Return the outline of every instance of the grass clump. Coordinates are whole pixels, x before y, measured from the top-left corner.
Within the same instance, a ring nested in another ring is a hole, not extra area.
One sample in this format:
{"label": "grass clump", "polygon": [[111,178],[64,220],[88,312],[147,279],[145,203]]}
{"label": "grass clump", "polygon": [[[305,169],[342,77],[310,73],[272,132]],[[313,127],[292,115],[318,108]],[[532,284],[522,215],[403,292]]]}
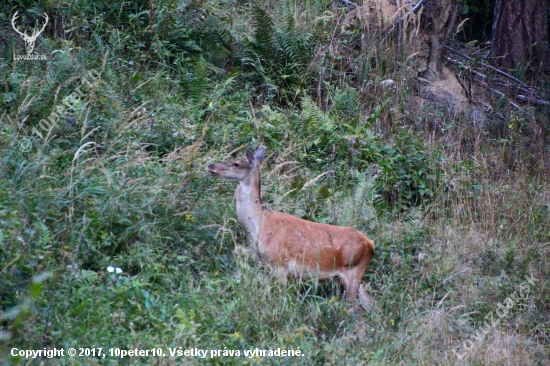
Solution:
{"label": "grass clump", "polygon": [[[90,347],[130,349],[200,349],[209,350],[300,349],[304,357],[185,359],[191,364],[385,365],[390,364],[544,364],[548,363],[550,298],[547,263],[550,255],[550,193],[545,139],[533,138],[537,153],[526,154],[526,142],[548,117],[548,110],[531,110],[509,117],[511,127],[498,131],[474,129],[461,114],[449,119],[443,132],[424,127],[422,117],[408,114],[408,97],[415,91],[411,68],[393,61],[392,51],[380,56],[372,43],[362,41],[357,53],[359,34],[344,24],[343,9],[327,10],[331,2],[269,2],[260,6],[247,2],[206,1],[202,2],[155,1],[153,19],[147,2],[29,3],[58,20],[37,43],[37,52],[48,54],[48,62],[15,62],[12,54],[24,52],[23,44],[11,35],[9,21],[15,1],[0,6],[0,52],[8,56],[0,65],[0,348],[4,364],[28,362],[10,354],[12,348],[27,349]],[[205,165],[261,144],[268,147],[262,173],[262,193],[269,207],[316,221],[357,227],[373,240],[377,250],[364,280],[379,302],[373,311],[355,315],[346,306],[342,288],[337,282],[293,281],[284,286],[262,263],[234,254],[234,247],[246,243],[235,219],[232,184],[206,177]],[[526,275],[537,279],[537,284],[461,361],[451,352],[481,328],[488,314],[521,286]],[[115,364],[120,360],[108,354],[106,358],[91,356],[53,360],[63,364]],[[181,359],[136,357],[122,362],[171,364]],[[55,112],[58,125],[37,134],[32,130]],[[82,83],[90,69],[100,75],[92,83]],[[380,81],[394,79],[396,89],[387,89]],[[110,266],[122,269],[122,273],[108,272]],[[79,86],[84,96],[73,97]]]}

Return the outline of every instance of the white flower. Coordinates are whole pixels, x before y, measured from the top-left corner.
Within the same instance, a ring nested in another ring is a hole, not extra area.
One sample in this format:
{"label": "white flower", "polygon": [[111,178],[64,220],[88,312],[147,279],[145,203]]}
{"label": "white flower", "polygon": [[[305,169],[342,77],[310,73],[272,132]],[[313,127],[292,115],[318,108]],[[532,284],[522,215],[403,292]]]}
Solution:
{"label": "white flower", "polygon": [[119,274],[121,274],[123,272],[121,268],[117,267],[116,269],[116,273]]}
{"label": "white flower", "polygon": [[387,88],[392,88],[392,90],[395,86],[395,81],[391,79],[387,79],[380,82],[380,85]]}
{"label": "white flower", "polygon": [[113,266],[109,266],[108,268],[107,266],[107,271],[111,273],[115,271],[115,268]]}

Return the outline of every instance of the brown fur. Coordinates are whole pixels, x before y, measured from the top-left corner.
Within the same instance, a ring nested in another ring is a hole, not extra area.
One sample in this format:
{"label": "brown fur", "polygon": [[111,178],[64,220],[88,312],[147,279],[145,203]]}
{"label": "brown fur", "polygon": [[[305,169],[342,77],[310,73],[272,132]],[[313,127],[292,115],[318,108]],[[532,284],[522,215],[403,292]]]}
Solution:
{"label": "brown fur", "polygon": [[359,231],[352,228],[331,225],[304,220],[288,214],[263,210],[261,205],[260,190],[260,176],[259,167],[264,157],[265,148],[261,147],[253,154],[247,150],[247,157],[239,160],[208,165],[207,169],[209,173],[239,183],[236,192],[238,221],[246,232],[249,244],[257,255],[271,265],[276,267],[284,282],[288,273],[296,277],[327,279],[337,276],[341,279],[345,288],[348,301],[353,302],[358,297],[364,307],[372,305],[373,301],[361,286],[362,277],[368,267],[375,250],[374,243]]}

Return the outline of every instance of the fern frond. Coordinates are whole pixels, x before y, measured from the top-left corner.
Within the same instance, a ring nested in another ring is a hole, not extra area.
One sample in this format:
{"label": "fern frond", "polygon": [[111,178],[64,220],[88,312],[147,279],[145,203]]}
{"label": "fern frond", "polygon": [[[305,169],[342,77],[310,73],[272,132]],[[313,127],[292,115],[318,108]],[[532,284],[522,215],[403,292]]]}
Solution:
{"label": "fern frond", "polygon": [[34,226],[38,229],[39,235],[38,239],[36,243],[36,247],[39,248],[44,249],[49,243],[51,239],[51,234],[50,230],[45,224],[38,220]]}
{"label": "fern frond", "polygon": [[310,41],[311,39],[311,34],[302,32],[297,26],[294,18],[291,14],[287,19],[283,31],[278,34],[278,42],[280,45],[286,59],[296,66],[305,65],[311,58],[312,49]]}
{"label": "fern frond", "polygon": [[260,55],[266,59],[273,57],[275,52],[273,35],[275,30],[273,21],[269,15],[264,10],[259,7],[253,7],[253,24],[255,28],[254,39],[255,37],[255,44],[256,48]]}
{"label": "fern frond", "polygon": [[342,89],[335,87],[332,91],[332,107],[330,111],[331,115],[336,116],[343,118],[352,118],[356,117],[359,113],[360,99],[358,94],[354,88],[349,86],[347,86]]}
{"label": "fern frond", "polygon": [[189,77],[188,89],[189,97],[193,100],[197,101],[201,100],[208,88],[208,73],[207,62],[201,57],[195,65],[192,73]]}

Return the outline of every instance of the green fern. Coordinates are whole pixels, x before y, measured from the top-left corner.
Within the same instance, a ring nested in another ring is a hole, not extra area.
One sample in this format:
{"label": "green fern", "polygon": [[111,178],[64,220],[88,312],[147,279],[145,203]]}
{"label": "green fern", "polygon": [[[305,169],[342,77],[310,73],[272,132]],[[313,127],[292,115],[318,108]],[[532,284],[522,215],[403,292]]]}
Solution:
{"label": "green fern", "polygon": [[38,230],[38,239],[36,243],[36,248],[43,249],[47,249],[49,244],[51,240],[51,234],[50,230],[45,224],[40,221],[37,221],[35,225],[35,226]]}
{"label": "green fern", "polygon": [[346,86],[342,89],[336,87],[332,88],[331,95],[332,93],[332,101],[333,105],[330,111],[331,116],[336,116],[342,118],[348,119],[357,117],[360,113],[360,108],[359,110],[360,102],[359,96],[354,87]]}
{"label": "green fern", "polygon": [[200,101],[207,90],[209,83],[208,73],[207,62],[201,57],[195,65],[192,73],[188,87],[189,98],[195,101]]}
{"label": "green fern", "polygon": [[273,20],[271,18],[265,11],[259,7],[253,7],[253,24],[255,28],[254,37],[255,41],[254,43],[255,49],[262,58],[269,60],[273,57],[275,53],[274,40],[273,36],[275,31]]}
{"label": "green fern", "polygon": [[340,207],[336,209],[336,220],[339,225],[349,225],[362,228],[367,228],[370,230],[376,226],[377,219],[375,205],[380,201],[380,197],[376,192],[376,181],[377,177],[375,173],[367,170],[367,172],[353,171],[352,175],[356,185],[350,193],[340,192],[336,194],[333,198],[335,202],[339,202]]}
{"label": "green fern", "polygon": [[323,148],[328,148],[335,141],[341,139],[339,135],[336,132],[336,125],[329,115],[318,108],[318,107],[309,95],[304,95],[301,104],[302,109],[301,118],[302,123],[301,127],[304,134],[316,137],[308,142],[307,147],[311,147],[316,145]]}
{"label": "green fern", "polygon": [[204,56],[213,61],[227,59],[231,54],[229,49],[230,35],[225,23],[219,21],[218,17],[210,16],[202,23],[198,42],[203,51]]}
{"label": "green fern", "polygon": [[294,66],[305,66],[310,59],[312,47],[310,42],[311,38],[311,34],[302,32],[297,26],[293,16],[289,15],[285,24],[283,31],[278,33],[278,40],[284,53],[284,55],[288,62]]}

